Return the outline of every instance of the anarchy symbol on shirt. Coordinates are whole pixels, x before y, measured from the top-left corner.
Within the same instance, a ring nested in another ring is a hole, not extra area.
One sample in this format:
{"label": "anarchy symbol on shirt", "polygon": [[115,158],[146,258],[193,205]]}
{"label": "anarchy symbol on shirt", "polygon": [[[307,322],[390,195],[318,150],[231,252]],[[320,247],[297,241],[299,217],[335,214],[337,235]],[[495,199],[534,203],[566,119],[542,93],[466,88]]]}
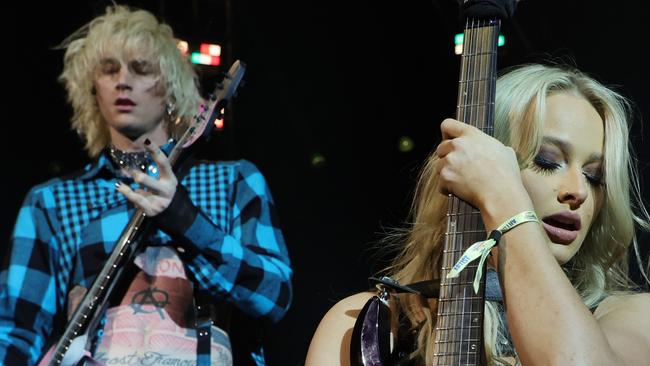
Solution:
{"label": "anarchy symbol on shirt", "polygon": [[[131,305],[134,311],[134,314],[141,313],[149,314],[157,311],[161,317],[161,319],[164,319],[164,315],[161,309],[169,304],[169,296],[167,292],[160,290],[155,287],[150,287],[147,289],[139,292],[133,295]],[[144,305],[151,305],[155,308],[146,307]]]}

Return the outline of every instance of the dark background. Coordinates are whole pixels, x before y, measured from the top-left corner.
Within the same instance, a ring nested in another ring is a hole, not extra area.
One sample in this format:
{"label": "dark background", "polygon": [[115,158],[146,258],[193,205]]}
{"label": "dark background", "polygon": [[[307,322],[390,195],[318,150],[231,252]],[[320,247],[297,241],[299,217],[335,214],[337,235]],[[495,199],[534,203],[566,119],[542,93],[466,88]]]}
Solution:
{"label": "dark background", "polygon": [[[196,48],[201,40],[224,45],[224,65],[237,58],[248,63],[247,81],[231,111],[226,126],[201,153],[208,158],[247,159],[255,163],[266,176],[274,194],[295,271],[293,309],[267,336],[267,353],[270,365],[302,365],[308,345],[320,318],[335,301],[367,287],[367,277],[383,265],[379,239],[391,228],[402,227],[407,216],[416,174],[425,157],[439,141],[439,121],[454,114],[459,58],[453,51],[453,35],[461,31],[456,0],[400,1],[341,1],[153,0],[119,2],[151,11],[173,26],[177,34]],[[4,242],[0,254],[6,250],[17,210],[29,187],[57,175],[81,168],[87,161],[80,142],[68,126],[71,111],[57,77],[62,68],[62,52],[51,49],[111,3],[106,1],[22,2],[4,5],[2,94],[3,126],[0,236]],[[501,27],[507,43],[499,49],[499,68],[552,57],[568,60],[631,99],[636,106],[632,137],[638,153],[643,181],[647,181],[649,159],[642,116],[648,114],[650,73],[645,50],[650,29],[646,2],[630,0],[608,1],[527,0],[520,3],[515,19]],[[202,68],[201,73],[206,95],[215,83],[215,72]],[[407,135],[415,142],[411,152],[398,151],[398,140]],[[310,163],[314,154],[321,154],[326,161],[316,167]],[[646,259],[649,246],[642,240]]]}

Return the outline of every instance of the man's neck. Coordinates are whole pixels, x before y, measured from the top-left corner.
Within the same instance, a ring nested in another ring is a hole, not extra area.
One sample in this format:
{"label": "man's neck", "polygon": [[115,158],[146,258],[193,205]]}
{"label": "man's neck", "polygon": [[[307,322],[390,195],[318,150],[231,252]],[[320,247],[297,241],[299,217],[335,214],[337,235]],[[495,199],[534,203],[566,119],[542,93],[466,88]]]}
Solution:
{"label": "man's neck", "polygon": [[125,152],[135,152],[144,150],[144,141],[148,139],[156,144],[156,145],[161,146],[168,142],[169,136],[165,127],[165,123],[161,122],[152,130],[141,135],[134,139],[125,135],[114,129],[110,129],[111,143],[114,147]]}

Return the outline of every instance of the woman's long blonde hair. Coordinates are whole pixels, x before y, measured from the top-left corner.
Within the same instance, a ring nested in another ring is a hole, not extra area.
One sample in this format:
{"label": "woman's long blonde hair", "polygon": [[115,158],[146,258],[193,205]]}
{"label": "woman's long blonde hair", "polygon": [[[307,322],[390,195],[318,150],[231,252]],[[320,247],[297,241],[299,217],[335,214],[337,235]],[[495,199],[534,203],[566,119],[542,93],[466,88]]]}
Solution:
{"label": "woman's long blonde hair", "polygon": [[200,99],[196,74],[188,60],[181,55],[171,27],[158,21],[155,16],[144,10],[131,10],[125,6],[108,7],[105,14],[96,18],[63,41],[61,47],[66,49],[64,60],[64,69],[59,78],[66,88],[69,101],[73,108],[72,127],[83,138],[87,152],[93,158],[111,142],[108,128],[98,108],[94,94],[94,80],[100,60],[107,51],[120,56],[136,52],[155,63],[160,73],[159,84],[164,92],[167,102],[174,107],[173,117],[167,121],[169,134],[176,139],[184,131],[190,118],[196,113]]}
{"label": "woman's long blonde hair", "polygon": [[[527,167],[540,149],[545,116],[547,98],[554,93],[567,93],[585,98],[596,110],[603,120],[605,132],[604,157],[604,170],[605,192],[601,211],[594,221],[582,247],[565,270],[586,305],[592,309],[608,294],[629,289],[631,282],[628,277],[627,256],[629,245],[636,246],[635,221],[647,228],[648,216],[641,199],[637,173],[628,140],[628,127],[629,104],[625,98],[576,69],[565,67],[530,64],[511,69],[497,80],[495,122],[495,138],[515,149],[521,169]],[[438,158],[433,153],[426,162],[419,177],[412,208],[413,221],[398,255],[386,272],[401,283],[406,283],[439,278],[440,261],[446,225],[447,197],[437,192],[437,178],[434,172]],[[432,365],[435,310],[420,299],[410,296],[400,302],[400,309],[418,324],[417,349],[412,356]],[[486,302],[484,331],[486,350],[490,363],[494,364],[501,353],[501,340],[507,333],[497,314],[499,304]]]}

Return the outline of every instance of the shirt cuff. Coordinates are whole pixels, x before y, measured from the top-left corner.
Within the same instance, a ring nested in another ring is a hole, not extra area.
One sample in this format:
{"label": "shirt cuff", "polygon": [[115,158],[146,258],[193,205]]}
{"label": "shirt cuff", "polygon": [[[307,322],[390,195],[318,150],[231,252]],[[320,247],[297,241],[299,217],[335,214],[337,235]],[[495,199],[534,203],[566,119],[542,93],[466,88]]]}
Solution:
{"label": "shirt cuff", "polygon": [[174,195],[168,207],[159,214],[154,217],[154,221],[159,228],[172,237],[182,237],[190,227],[191,227],[199,213],[199,209],[192,202],[187,191],[184,186],[178,185]]}
{"label": "shirt cuff", "polygon": [[185,187],[179,184],[169,206],[159,214],[153,218],[156,225],[163,231],[183,245],[185,249],[190,251],[189,255],[196,255],[195,250],[197,249],[201,250],[209,247],[217,251],[224,240],[225,236],[224,232],[217,227],[191,200]]}

